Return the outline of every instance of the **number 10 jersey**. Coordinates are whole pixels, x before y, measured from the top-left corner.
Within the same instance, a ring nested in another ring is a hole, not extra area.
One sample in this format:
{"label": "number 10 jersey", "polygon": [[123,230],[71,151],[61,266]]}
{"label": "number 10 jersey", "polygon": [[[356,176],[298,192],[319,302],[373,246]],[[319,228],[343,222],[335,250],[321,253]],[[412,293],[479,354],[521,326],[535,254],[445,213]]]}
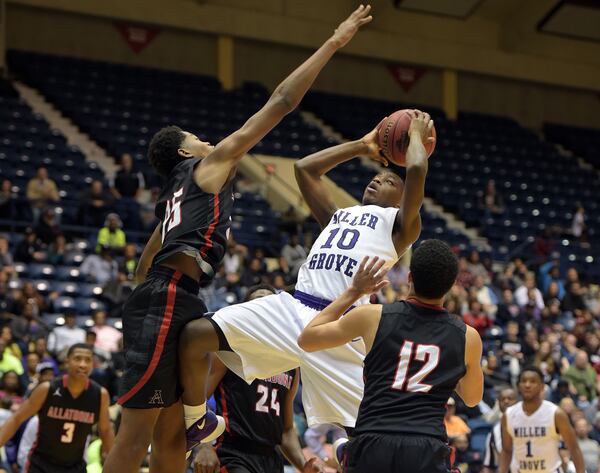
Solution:
{"label": "number 10 jersey", "polygon": [[[386,208],[375,205],[358,205],[356,206],[337,210],[314,243],[306,262],[302,266],[299,272],[296,290],[325,300],[332,301],[342,294],[351,284],[360,263],[365,256],[377,256],[386,261],[386,268],[393,266],[399,257],[395,248],[392,233],[399,208],[390,207]],[[369,298],[365,295],[356,305],[367,303]]]}

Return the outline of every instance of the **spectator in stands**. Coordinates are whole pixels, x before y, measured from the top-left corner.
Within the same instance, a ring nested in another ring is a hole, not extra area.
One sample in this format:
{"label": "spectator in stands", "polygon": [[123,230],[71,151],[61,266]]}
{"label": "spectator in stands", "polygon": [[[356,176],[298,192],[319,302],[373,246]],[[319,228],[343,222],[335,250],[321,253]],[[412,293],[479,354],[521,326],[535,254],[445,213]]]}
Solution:
{"label": "spectator in stands", "polygon": [[488,218],[494,215],[498,215],[504,213],[504,207],[503,200],[500,194],[497,192],[494,180],[490,179],[487,183],[485,191],[482,197],[482,200],[480,204],[485,210],[485,217]]}
{"label": "spectator in stands", "polygon": [[8,239],[4,236],[0,234],[0,271],[5,271],[9,276],[13,274],[14,270],[13,263],[14,265],[13,257],[9,250]]}
{"label": "spectator in stands", "polygon": [[545,306],[543,297],[541,292],[535,285],[535,276],[533,273],[529,272],[526,276],[523,284],[516,290],[514,295],[516,303],[522,308],[526,306],[531,300],[531,294],[533,290],[534,305],[541,311]]}
{"label": "spectator in stands", "polygon": [[64,235],[60,234],[56,238],[54,242],[49,246],[46,256],[46,260],[48,264],[55,266],[63,265],[65,263],[65,259],[67,252],[67,241]]}
{"label": "spectator in stands", "polygon": [[575,421],[574,425],[578,443],[584,457],[585,468],[587,472],[591,472],[594,473],[598,471],[600,464],[600,446],[598,442],[590,438],[589,435],[592,429],[588,422],[584,417]]}
{"label": "spectator in stands", "polygon": [[584,298],[584,290],[579,282],[574,282],[569,285],[565,296],[562,302],[561,308],[564,311],[573,313],[577,315],[582,310],[586,309]]}
{"label": "spectator in stands", "polygon": [[100,230],[97,237],[97,241],[96,252],[100,252],[101,247],[107,247],[114,251],[112,253],[121,253],[126,245],[126,237],[124,231],[121,229],[123,225],[119,215],[115,213],[110,213],[106,218],[104,225]]}
{"label": "spectator in stands", "polygon": [[119,273],[123,275],[123,279],[129,281],[133,281],[135,277],[135,273],[137,266],[138,262],[137,257],[137,247],[133,244],[128,244],[125,246],[123,259],[119,267]]}
{"label": "spectator in stands", "polygon": [[45,254],[41,251],[42,249],[36,234],[30,227],[25,230],[25,235],[15,249],[14,255],[14,259],[19,262],[26,263],[37,262],[41,262],[45,260]]}
{"label": "spectator in stands", "polygon": [[47,339],[45,335],[37,337],[34,342],[29,344],[30,348],[30,352],[32,351],[38,354],[40,359],[40,363],[45,363],[50,364],[53,368],[55,376],[59,374],[59,367],[57,362],[47,350]]}
{"label": "spectator in stands", "polygon": [[20,360],[13,355],[6,349],[6,345],[4,341],[0,338],[0,373],[4,373],[8,371],[12,371],[16,372],[19,376],[24,373],[23,366]]}
{"label": "spectator in stands", "polygon": [[4,341],[7,351],[12,354],[19,359],[23,358],[22,357],[22,351],[20,346],[16,342],[11,328],[8,324],[2,327],[0,334],[0,338]]}
{"label": "spectator in stands", "polygon": [[85,330],[84,330],[76,325],[76,314],[72,311],[67,311],[64,316],[65,321],[64,325],[54,328],[48,337],[48,350],[60,358],[60,355],[72,345],[85,342]]}
{"label": "spectator in stands", "polygon": [[115,177],[111,182],[111,191],[116,199],[137,199],[140,190],[144,188],[144,178],[142,173],[134,171],[133,166],[133,159],[129,153],[126,153],[121,156],[121,168],[117,173]]}
{"label": "spectator in stands", "polygon": [[553,348],[548,340],[544,340],[539,343],[539,348],[535,354],[534,353],[533,365],[539,368],[547,379],[553,379],[557,371],[557,362]]}
{"label": "spectator in stands", "polygon": [[7,179],[3,179],[0,188],[0,219],[14,219],[17,213],[17,194],[13,192],[12,187],[11,181]]}
{"label": "spectator in stands", "polygon": [[150,200],[141,204],[140,213],[142,225],[145,230],[152,230],[157,226],[158,220],[155,214],[155,207],[159,197],[160,193],[160,187],[152,187],[150,191]]}
{"label": "spectator in stands", "polygon": [[484,336],[488,330],[493,324],[491,320],[483,309],[481,304],[477,299],[472,299],[469,303],[469,310],[463,314],[463,319],[465,323],[476,329],[481,336]]}
{"label": "spectator in stands", "polygon": [[15,301],[16,309],[18,314],[24,313],[26,304],[33,304],[33,311],[37,314],[44,311],[49,307],[44,297],[39,292],[31,281],[26,281],[23,285],[22,289],[17,297]]}
{"label": "spectator in stands", "polygon": [[464,257],[459,257],[458,270],[457,283],[465,289],[469,289],[473,283],[474,277],[469,268],[469,264],[468,260]]}
{"label": "spectator in stands", "polygon": [[0,382],[0,399],[8,399],[11,401],[13,408],[18,406],[24,401],[23,397],[25,390],[21,383],[21,379],[15,371],[11,370],[3,373]]}
{"label": "spectator in stands", "polygon": [[46,246],[51,245],[62,232],[58,223],[55,210],[52,208],[47,208],[42,211],[38,224],[34,230],[39,241]]}
{"label": "spectator in stands", "polygon": [[89,281],[101,284],[105,284],[117,278],[118,270],[118,264],[113,258],[111,249],[107,247],[103,246],[100,249],[100,254],[90,254],[84,259],[80,267],[80,273],[86,277]]}
{"label": "spectator in stands", "polygon": [[481,262],[479,252],[475,250],[472,250],[469,257],[468,268],[469,272],[473,275],[473,277],[481,276],[486,284],[489,282],[489,276],[488,272],[485,267]]}
{"label": "spectator in stands", "polygon": [[474,280],[473,289],[475,292],[477,299],[482,306],[482,308],[490,317],[494,318],[497,312],[498,299],[496,295],[490,287],[486,285],[483,276],[476,276]]}
{"label": "spectator in stands", "polygon": [[580,401],[591,401],[597,398],[597,385],[598,381],[596,372],[589,362],[588,354],[582,350],[578,350],[576,354],[574,363],[567,368],[563,374],[563,377],[573,385],[576,391]]}
{"label": "spectator in stands", "polygon": [[40,336],[46,336],[48,332],[48,328],[45,322],[40,318],[38,306],[33,302],[27,302],[24,306],[21,316],[14,319],[11,324],[11,328],[14,335],[17,339],[28,342]]}
{"label": "spectator in stands", "polygon": [[577,239],[582,239],[585,235],[586,230],[585,215],[585,210],[583,206],[579,203],[578,203],[574,214],[571,226],[570,232],[573,237]]}
{"label": "spectator in stands", "polygon": [[296,278],[299,270],[302,265],[306,260],[307,256],[307,251],[300,243],[298,234],[292,234],[290,239],[282,249],[281,254],[286,261],[289,268],[289,273],[291,277]]}
{"label": "spectator in stands", "polygon": [[79,211],[79,221],[84,225],[95,227],[99,227],[104,224],[105,217],[110,211],[114,201],[111,193],[105,191],[102,181],[94,180],[90,186],[89,190],[83,195],[81,205]]}
{"label": "spectator in stands", "polygon": [[42,166],[38,168],[36,176],[29,181],[27,185],[26,195],[34,214],[34,221],[37,221],[40,215],[41,211],[53,203],[58,202],[60,198],[58,193],[58,189],[55,182],[48,177],[48,173],[46,168]]}
{"label": "spectator in stands", "polygon": [[520,314],[521,312],[519,306],[514,302],[514,298],[513,293],[510,289],[505,289],[502,293],[502,302],[498,305],[498,309],[496,315],[496,320],[499,325],[504,326],[510,321],[516,321],[520,324]]}
{"label": "spectator in stands", "polygon": [[[483,473],[492,473],[496,472],[499,465],[500,454],[502,450],[501,423],[499,419],[494,425],[486,440],[486,447],[483,462]],[[511,388],[506,388],[501,391],[497,402],[497,408],[500,414],[504,414],[507,408],[517,403],[518,399],[516,391]]]}
{"label": "spectator in stands", "polygon": [[107,316],[105,311],[99,310],[93,314],[94,325],[91,329],[96,335],[95,347],[110,353],[119,351],[119,341],[121,340],[122,336],[121,332],[112,326],[106,324],[106,320]]}
{"label": "spectator in stands", "polygon": [[242,274],[240,283],[245,287],[249,287],[263,283],[264,272],[262,268],[261,260],[255,257],[251,259],[246,270]]}
{"label": "spectator in stands", "polygon": [[30,387],[37,385],[39,377],[39,373],[37,369],[40,362],[39,356],[36,352],[32,352],[27,354],[24,365],[25,371],[23,375],[24,384],[27,390],[30,390]]}
{"label": "spectator in stands", "polygon": [[448,400],[446,408],[446,413],[444,418],[444,422],[446,427],[448,437],[452,438],[464,434],[470,433],[470,429],[468,426],[460,417],[456,415],[456,404],[455,400],[451,396]]}
{"label": "spectator in stands", "polygon": [[557,287],[557,293],[552,295],[552,297],[556,297],[560,300],[562,300],[565,294],[565,288],[564,281],[561,279],[560,274],[559,261],[554,260],[543,264],[539,269],[539,276],[541,289],[545,296],[548,296],[551,284],[555,283]]}

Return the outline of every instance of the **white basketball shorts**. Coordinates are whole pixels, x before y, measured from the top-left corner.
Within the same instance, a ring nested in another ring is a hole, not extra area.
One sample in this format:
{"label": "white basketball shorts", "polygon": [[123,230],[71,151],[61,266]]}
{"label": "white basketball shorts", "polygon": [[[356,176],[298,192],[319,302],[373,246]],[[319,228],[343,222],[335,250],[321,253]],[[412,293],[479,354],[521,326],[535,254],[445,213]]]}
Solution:
{"label": "white basketball shorts", "polygon": [[306,306],[286,292],[223,308],[214,314],[211,318],[222,330],[233,352],[217,352],[218,356],[228,368],[251,384],[254,379],[265,379],[300,366],[302,383],[302,399],[309,426],[325,423],[335,423],[348,427],[354,427],[363,393],[363,363],[365,351],[364,342],[360,340],[332,349],[307,354],[298,347],[297,339],[304,327],[317,315],[318,311]]}

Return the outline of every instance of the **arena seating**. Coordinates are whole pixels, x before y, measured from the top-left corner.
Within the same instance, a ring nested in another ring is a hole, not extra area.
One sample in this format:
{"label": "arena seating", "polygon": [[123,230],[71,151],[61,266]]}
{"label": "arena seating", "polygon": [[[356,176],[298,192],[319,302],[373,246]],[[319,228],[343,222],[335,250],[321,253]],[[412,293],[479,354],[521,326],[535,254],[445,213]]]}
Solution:
{"label": "arena seating", "polygon": [[586,128],[571,127],[562,125],[548,123],[544,125],[544,134],[547,140],[561,145],[594,166],[600,172],[600,131]]}

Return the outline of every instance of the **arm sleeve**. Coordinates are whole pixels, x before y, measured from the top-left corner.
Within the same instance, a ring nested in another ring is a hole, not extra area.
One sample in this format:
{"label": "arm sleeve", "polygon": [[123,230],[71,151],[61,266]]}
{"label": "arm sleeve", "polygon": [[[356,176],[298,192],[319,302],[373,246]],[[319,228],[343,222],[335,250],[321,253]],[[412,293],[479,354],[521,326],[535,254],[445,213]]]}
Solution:
{"label": "arm sleeve", "polygon": [[37,435],[39,420],[37,416],[33,416],[28,422],[20,442],[17,455],[17,462],[20,468],[24,468],[28,458],[29,453],[36,439]]}

